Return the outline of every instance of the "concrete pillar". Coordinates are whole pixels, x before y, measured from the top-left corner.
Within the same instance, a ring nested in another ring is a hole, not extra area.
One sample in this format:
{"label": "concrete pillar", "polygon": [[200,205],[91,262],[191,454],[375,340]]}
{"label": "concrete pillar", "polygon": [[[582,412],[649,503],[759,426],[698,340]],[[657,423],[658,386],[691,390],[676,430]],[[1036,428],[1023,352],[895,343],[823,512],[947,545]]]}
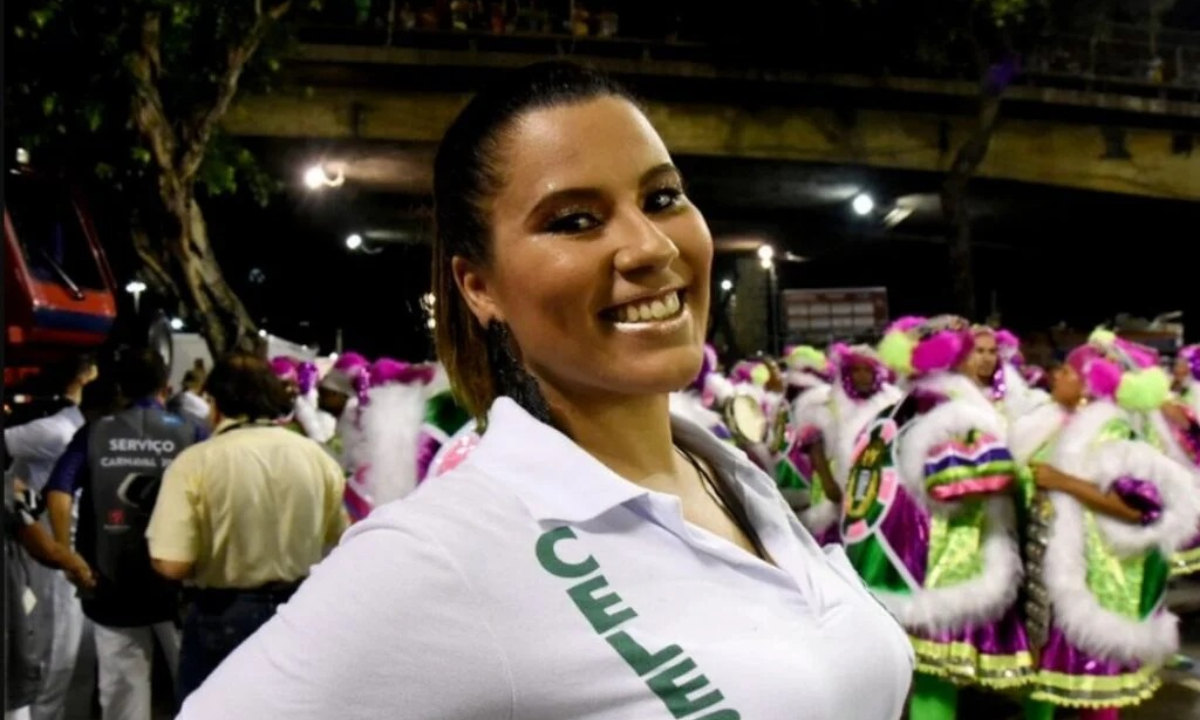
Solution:
{"label": "concrete pillar", "polygon": [[737,260],[737,274],[735,283],[736,303],[732,314],[734,327],[740,349],[747,358],[759,352],[769,352],[769,324],[768,297],[770,281],[768,271],[762,268],[757,256],[751,256]]}

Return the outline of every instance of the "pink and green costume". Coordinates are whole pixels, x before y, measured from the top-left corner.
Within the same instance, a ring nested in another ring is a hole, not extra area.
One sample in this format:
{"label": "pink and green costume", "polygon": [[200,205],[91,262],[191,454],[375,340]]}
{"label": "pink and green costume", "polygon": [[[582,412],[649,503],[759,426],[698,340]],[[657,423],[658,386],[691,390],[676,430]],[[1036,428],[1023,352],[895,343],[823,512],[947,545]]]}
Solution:
{"label": "pink and green costume", "polygon": [[1016,464],[1008,448],[1005,423],[981,389],[969,379],[953,371],[970,352],[972,343],[969,323],[959,318],[943,317],[931,319],[907,318],[892,326],[880,347],[880,356],[890,367],[911,379],[905,399],[881,412],[858,438],[852,452],[843,505],[841,533],[848,557],[874,595],[908,631],[918,660],[910,716],[915,720],[954,718],[959,686],[971,685],[994,690],[1012,690],[1029,683],[1034,669],[1030,644],[1019,615],[1017,599],[1023,575],[1021,556],[1015,537]]}

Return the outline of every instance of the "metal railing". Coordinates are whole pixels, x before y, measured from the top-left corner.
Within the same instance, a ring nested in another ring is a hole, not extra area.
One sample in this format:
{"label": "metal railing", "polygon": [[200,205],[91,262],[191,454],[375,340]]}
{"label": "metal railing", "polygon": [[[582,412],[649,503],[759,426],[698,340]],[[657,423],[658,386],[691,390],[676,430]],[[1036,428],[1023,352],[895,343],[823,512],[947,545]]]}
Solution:
{"label": "metal railing", "polygon": [[[1017,84],[1133,95],[1200,102],[1200,33],[1166,30],[1158,33],[1153,48],[1147,29],[1113,24],[1092,35],[1059,34],[1035,53],[1023,59]],[[494,33],[476,30],[405,30],[382,18],[374,23],[354,26],[307,25],[299,31],[302,43],[390,47],[427,50],[608,58],[644,61],[729,63],[716,46],[705,43],[528,32]],[[967,79],[942,69],[916,66],[881,68],[857,55],[844,58],[823,57],[820,68],[777,68],[789,70],[815,69],[824,72],[851,72],[899,76]],[[742,54],[736,62],[751,65],[756,58]],[[779,65],[777,54],[768,62]]]}

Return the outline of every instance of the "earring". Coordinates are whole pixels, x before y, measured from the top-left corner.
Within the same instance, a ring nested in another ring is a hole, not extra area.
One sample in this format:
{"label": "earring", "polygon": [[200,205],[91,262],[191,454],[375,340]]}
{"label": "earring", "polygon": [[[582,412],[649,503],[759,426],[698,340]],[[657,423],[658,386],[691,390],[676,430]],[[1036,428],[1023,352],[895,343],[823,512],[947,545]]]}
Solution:
{"label": "earring", "polygon": [[485,329],[488,361],[497,395],[508,396],[536,419],[549,425],[553,425],[548,404],[536,379],[527,372],[513,350],[511,334],[506,324],[497,320],[490,320]]}

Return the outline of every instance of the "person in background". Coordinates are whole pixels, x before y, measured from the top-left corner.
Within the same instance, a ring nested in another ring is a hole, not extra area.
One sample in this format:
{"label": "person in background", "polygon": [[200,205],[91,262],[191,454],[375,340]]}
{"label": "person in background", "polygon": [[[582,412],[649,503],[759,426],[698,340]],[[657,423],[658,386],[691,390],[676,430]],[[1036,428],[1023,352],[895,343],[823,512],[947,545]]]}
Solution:
{"label": "person in background", "polygon": [[341,504],[346,481],[340,467],[319,444],[277,423],[278,409],[288,393],[268,363],[251,355],[234,355],[217,363],[204,386],[213,400],[218,420],[215,437],[182,453],[167,471],[146,533],[154,568],[168,579],[187,582],[190,587],[184,621],[177,697],[181,703],[235,648],[275,614],[277,607],[288,600],[315,564],[336,544],[349,522]]}
{"label": "person in background", "polygon": [[[44,509],[39,495],[9,472],[5,474],[5,500],[3,521],[8,596],[6,626],[5,720],[31,720],[40,698],[44,697],[49,677],[55,670],[52,632],[56,632],[59,624],[54,616],[55,608],[45,597],[40,597],[31,571],[41,567],[66,573],[73,582],[86,589],[94,586],[94,577],[86,562],[54,541],[39,519]],[[65,694],[57,706],[60,715],[65,704]],[[37,564],[28,563],[27,558],[34,560]]]}
{"label": "person in background", "polygon": [[[30,711],[31,720],[63,720],[68,696],[84,633],[85,621],[75,587],[60,570],[62,562],[46,560],[51,556],[34,554],[31,543],[41,539],[52,540],[50,525],[43,516],[40,496],[55,464],[85,420],[81,408],[85,391],[99,376],[97,361],[92,354],[72,356],[45,370],[47,385],[66,403],[57,413],[18,426],[5,428],[4,439],[7,452],[13,463],[11,471],[19,486],[39,500],[28,505],[37,508],[35,523],[23,526],[27,548],[33,558],[43,564],[31,564],[28,571],[30,588],[50,620],[52,641],[46,658],[42,682]],[[67,544],[58,552],[74,564],[70,570],[77,580],[91,573]]]}
{"label": "person in background", "polygon": [[209,403],[202,395],[205,373],[194,368],[185,373],[182,380],[182,389],[170,401],[167,406],[168,410],[189,420],[198,426],[207,429],[211,429],[211,407]]}
{"label": "person in background", "polygon": [[99,691],[104,720],[149,720],[151,711],[151,663],[156,635],[174,674],[178,656],[178,635],[173,622],[178,610],[178,587],[157,575],[152,568],[144,534],[164,470],[181,451],[206,437],[207,432],[164,408],[168,374],[161,355],[149,349],[133,349],[118,358],[116,383],[129,406],[80,428],[53,469],[45,490],[55,540],[66,549],[70,547],[72,502],[79,491],[79,515],[76,548],[96,574],[96,587],[83,597],[83,612],[94,624],[99,670]]}

